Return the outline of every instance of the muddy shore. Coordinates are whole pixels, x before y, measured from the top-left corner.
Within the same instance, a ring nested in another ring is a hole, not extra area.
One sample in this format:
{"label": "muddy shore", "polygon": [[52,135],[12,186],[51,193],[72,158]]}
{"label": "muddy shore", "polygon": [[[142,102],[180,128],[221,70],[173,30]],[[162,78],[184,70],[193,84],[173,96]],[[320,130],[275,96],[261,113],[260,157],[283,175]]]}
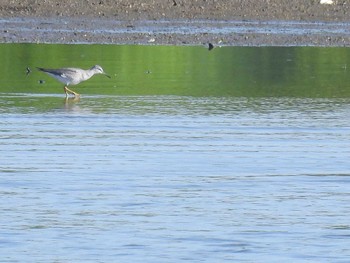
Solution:
{"label": "muddy shore", "polygon": [[209,0],[152,0],[148,1],[134,0],[87,0],[83,1],[65,0],[4,0],[0,5],[1,43],[88,43],[125,44],[155,44],[200,45],[210,43],[222,45],[259,46],[263,45],[284,46],[350,46],[350,1],[342,0],[335,0],[333,4],[320,4],[319,0]]}

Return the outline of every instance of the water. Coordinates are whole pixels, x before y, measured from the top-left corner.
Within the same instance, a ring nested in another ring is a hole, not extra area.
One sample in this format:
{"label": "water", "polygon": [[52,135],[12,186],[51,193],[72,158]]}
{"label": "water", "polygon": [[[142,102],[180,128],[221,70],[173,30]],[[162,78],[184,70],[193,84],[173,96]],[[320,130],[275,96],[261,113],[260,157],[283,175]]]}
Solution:
{"label": "water", "polygon": [[[276,52],[290,58],[277,67],[265,66],[262,73],[252,74],[248,66],[241,69],[237,83],[232,83],[232,79],[200,74],[199,67],[190,66],[181,59],[177,69],[170,65],[161,72],[173,71],[165,77],[153,69],[161,68],[155,61],[150,73],[133,69],[133,75],[141,77],[127,80],[111,61],[101,62],[108,73],[117,74],[115,81],[97,77],[77,88],[83,95],[80,100],[66,100],[56,82],[36,72],[13,80],[9,78],[1,84],[0,109],[0,197],[0,240],[1,262],[290,262],[347,262],[350,255],[349,243],[350,229],[348,214],[350,207],[349,183],[350,131],[349,121],[350,105],[346,81],[346,57],[336,59],[337,52],[346,53],[343,49],[306,49],[319,55],[314,64],[305,62],[292,67],[289,63],[298,59],[293,54],[309,53],[302,49],[242,49],[230,48],[220,52],[244,53],[224,69],[228,71],[239,68],[247,53]],[[188,52],[193,54],[192,60],[203,58],[203,54],[211,56],[207,72],[224,56],[203,52],[203,48],[183,47],[178,49],[173,56]],[[313,75],[302,74],[300,78],[291,78],[302,64],[304,68],[313,68]],[[281,73],[283,64],[287,64],[289,74],[268,78],[277,70]],[[185,83],[184,66],[192,77]],[[19,69],[9,69],[10,77],[20,73]],[[49,48],[38,45],[30,48],[39,50]],[[46,79],[42,85],[36,81],[41,77]],[[31,61],[22,61],[24,69]],[[150,54],[140,52],[143,59]],[[98,91],[92,87],[100,82]],[[314,76],[322,77],[322,84]]]}

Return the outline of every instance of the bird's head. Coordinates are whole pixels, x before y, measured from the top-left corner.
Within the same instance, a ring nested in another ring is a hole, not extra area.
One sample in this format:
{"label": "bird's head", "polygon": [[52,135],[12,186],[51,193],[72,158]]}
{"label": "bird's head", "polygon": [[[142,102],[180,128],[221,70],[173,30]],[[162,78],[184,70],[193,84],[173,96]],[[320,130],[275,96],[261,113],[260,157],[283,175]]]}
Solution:
{"label": "bird's head", "polygon": [[107,74],[105,73],[102,67],[98,65],[95,65],[90,69],[94,71],[94,74],[102,74],[109,78],[112,78]]}

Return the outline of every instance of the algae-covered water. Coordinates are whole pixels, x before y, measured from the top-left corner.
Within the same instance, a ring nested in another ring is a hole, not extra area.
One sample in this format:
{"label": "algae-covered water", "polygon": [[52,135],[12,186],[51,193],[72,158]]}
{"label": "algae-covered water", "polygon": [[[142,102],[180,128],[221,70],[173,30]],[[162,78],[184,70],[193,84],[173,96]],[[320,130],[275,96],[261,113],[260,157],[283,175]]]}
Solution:
{"label": "algae-covered water", "polygon": [[[0,45],[3,70],[0,74],[0,198],[0,249],[3,262],[273,262],[281,261],[300,262],[346,262],[350,254],[348,238],[350,229],[348,217],[349,206],[350,107],[348,63],[350,51],[340,48],[249,48],[227,47],[209,51],[202,47],[77,45]],[[112,78],[97,76],[72,88],[83,95],[78,99],[64,99],[62,84],[35,70],[36,66],[52,68],[66,66],[88,68],[99,63]]]}

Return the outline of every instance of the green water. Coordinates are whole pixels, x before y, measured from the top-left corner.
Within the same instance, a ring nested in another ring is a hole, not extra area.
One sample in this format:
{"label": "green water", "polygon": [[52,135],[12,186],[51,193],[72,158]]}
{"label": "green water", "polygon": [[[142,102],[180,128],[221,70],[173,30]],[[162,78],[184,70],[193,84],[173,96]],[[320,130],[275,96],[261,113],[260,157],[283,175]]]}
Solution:
{"label": "green water", "polygon": [[[9,93],[63,94],[62,84],[42,73],[37,71],[35,67],[74,67],[89,68],[95,64],[101,65],[112,78],[108,79],[102,76],[98,76],[71,88],[82,94],[113,95],[174,95],[199,96],[290,97],[307,97],[311,98],[328,97],[350,97],[350,75],[348,70],[350,63],[350,49],[346,48],[284,47],[228,47],[216,48],[210,52],[204,47],[181,46],[91,45],[57,45],[35,44],[0,44],[0,60],[2,64],[0,93]],[[27,67],[31,68],[31,72],[27,77],[26,72]]]}
{"label": "green water", "polygon": [[[2,66],[0,88],[0,199],[0,250],[2,262],[131,262],[135,263],[224,262],[347,262],[350,254],[348,239],[350,235],[349,214],[350,99],[348,66],[350,50],[343,48],[270,48],[224,47],[209,51],[203,47],[146,46],[2,44],[0,48]],[[82,94],[80,100],[65,100],[61,83],[36,70],[35,66],[52,68],[66,66],[88,68],[95,64],[101,65],[112,79],[100,75],[71,88]],[[26,75],[27,66],[32,72]]]}

